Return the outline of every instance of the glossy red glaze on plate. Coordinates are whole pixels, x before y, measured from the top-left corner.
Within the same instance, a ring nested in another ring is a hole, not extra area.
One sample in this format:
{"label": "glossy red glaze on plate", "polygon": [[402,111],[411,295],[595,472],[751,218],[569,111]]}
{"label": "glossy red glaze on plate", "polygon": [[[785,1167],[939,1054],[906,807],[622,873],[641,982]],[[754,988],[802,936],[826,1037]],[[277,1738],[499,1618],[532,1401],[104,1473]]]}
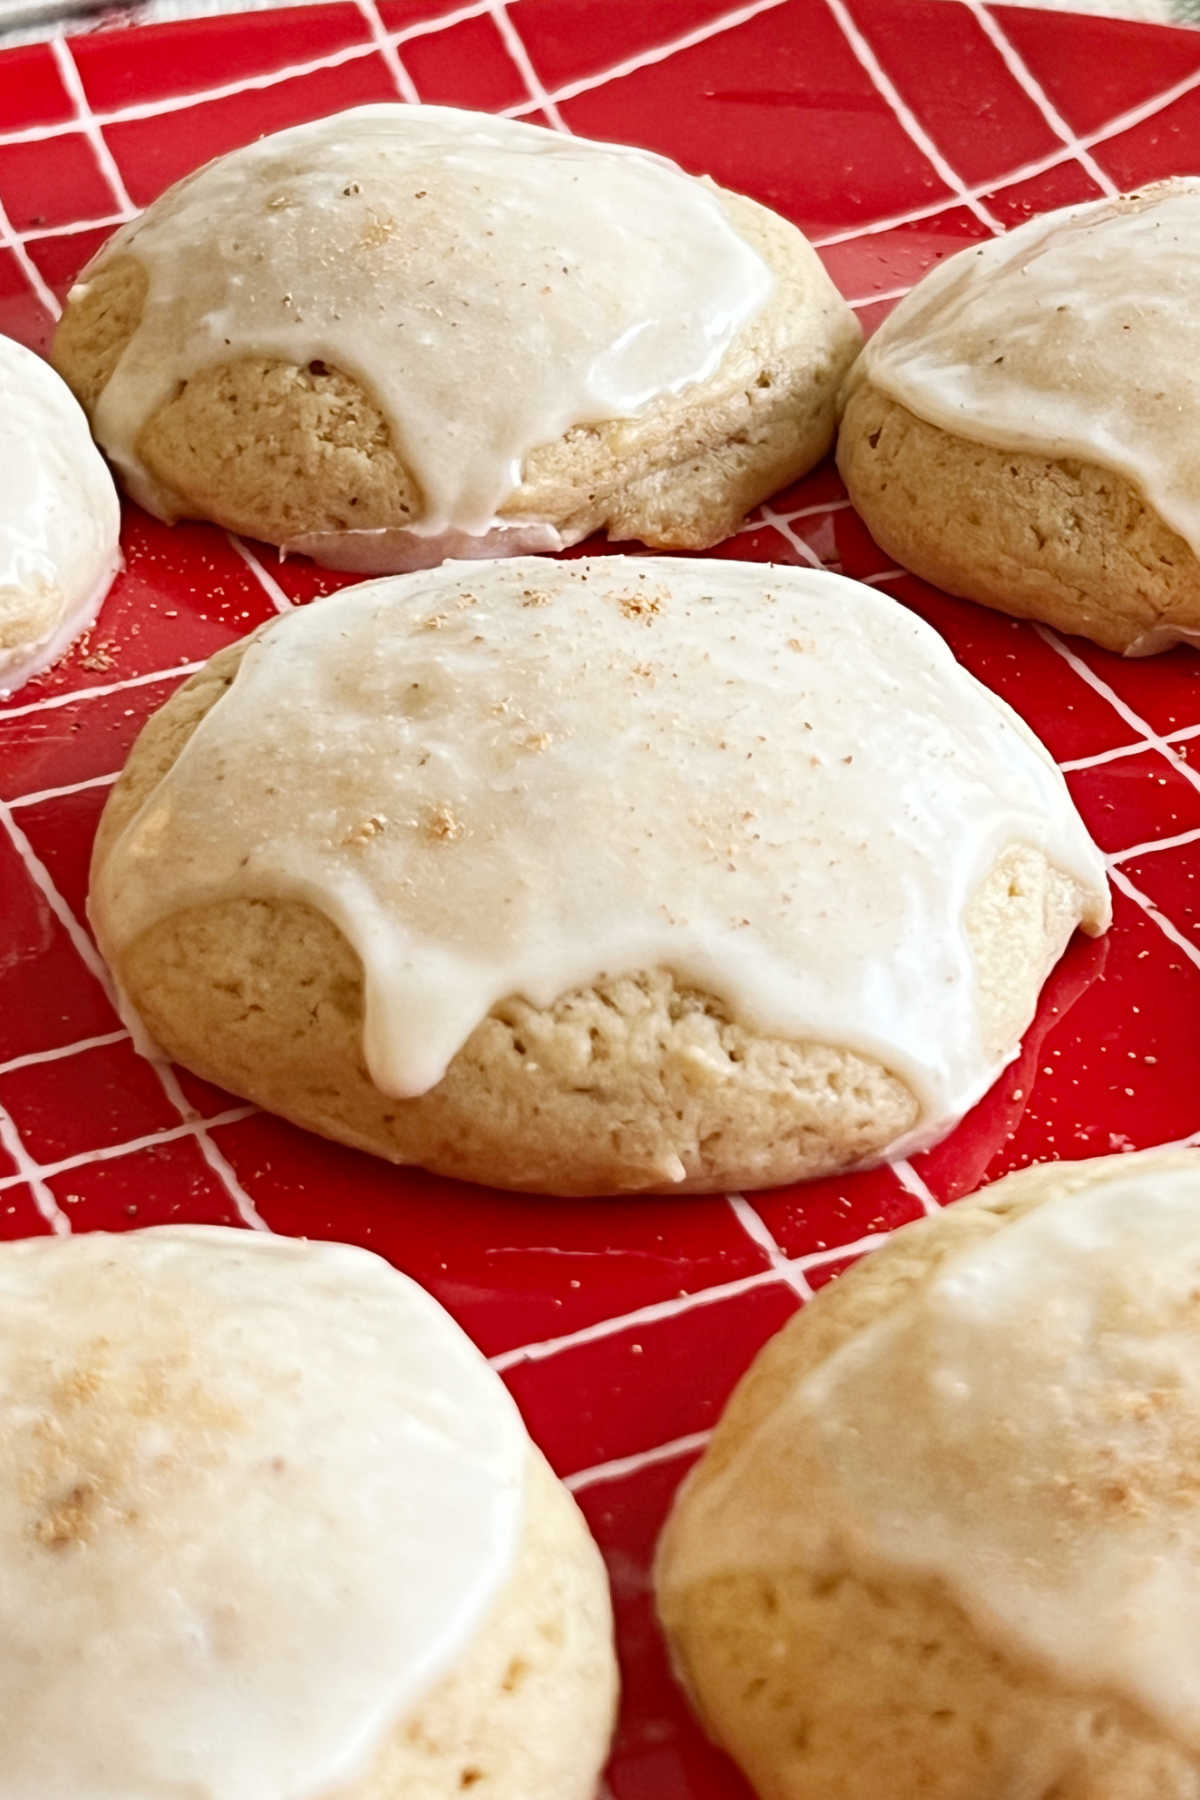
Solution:
{"label": "glossy red glaze on plate", "polygon": [[[1051,981],[1021,1057],[952,1138],[913,1164],[753,1197],[566,1203],[497,1195],[390,1168],[293,1130],[184,1074],[159,1071],[140,1058],[118,1018],[84,920],[87,859],[96,819],[133,734],[187,669],[264,619],[339,586],[339,578],[197,525],[169,529],[129,509],[124,534],[127,566],[88,641],[0,709],[0,1224],[8,1235],[185,1220],[242,1222],[366,1243],[424,1282],[498,1363],[555,1466],[570,1479],[608,1556],[619,1614],[627,1695],[608,1786],[616,1800],[735,1800],[744,1785],[685,1718],[653,1627],[646,1573],[655,1533],[675,1487],[750,1357],[799,1303],[892,1228],[1036,1158],[1088,1156],[1182,1139],[1200,1122],[1200,661],[1189,651],[1134,664],[950,599],[887,567],[827,466],[777,500],[720,554],[829,566],[879,583],[943,632],[962,661],[1019,709],[1064,765],[1080,808],[1112,863],[1118,917],[1107,941],[1075,943]],[[257,135],[349,104],[406,97],[507,110],[555,127],[646,144],[780,209],[809,232],[868,326],[935,260],[1033,212],[1195,167],[1200,151],[1200,36],[1128,23],[945,0],[755,0],[731,10],[714,0],[367,1],[99,35],[0,55],[0,329],[44,349],[58,299],[112,225],[201,161]]]}

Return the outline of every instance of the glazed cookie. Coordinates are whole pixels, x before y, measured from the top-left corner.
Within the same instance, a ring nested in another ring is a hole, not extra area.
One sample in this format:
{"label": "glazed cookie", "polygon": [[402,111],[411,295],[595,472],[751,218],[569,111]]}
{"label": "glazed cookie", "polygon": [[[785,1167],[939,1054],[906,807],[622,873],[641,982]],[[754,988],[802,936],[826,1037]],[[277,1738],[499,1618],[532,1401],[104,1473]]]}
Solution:
{"label": "glazed cookie", "polygon": [[946,1132],[1014,1054],[1044,978],[1077,924],[1100,933],[1110,918],[1104,868],[1048,755],[1011,711],[958,666],[937,634],[885,595],[826,573],[733,562],[612,557],[566,563],[532,559],[465,565],[354,587],[281,619],[213,659],[149,722],[108,802],[96,843],[89,910],[102,947],[131,1002],[167,1052],[209,1078],[317,1131],[392,1159],[495,1185],[565,1193],[766,1186],[909,1150]]}
{"label": "glazed cookie", "polygon": [[701,1719],[768,1800],[1196,1800],[1200,1792],[1200,1663],[1195,1630],[1200,1562],[1200,1328],[1200,1154],[1161,1152],[1025,1169],[939,1216],[907,1227],[818,1298],[764,1349],[732,1399],[705,1456],[683,1485],[659,1548],[657,1583],[660,1610],[680,1675]]}
{"label": "glazed cookie", "polygon": [[218,1800],[441,1800],[592,1800],[612,1724],[616,1676],[606,1575],[579,1512],[529,1440],[505,1387],[446,1314],[413,1283],[364,1250],[225,1229],[173,1228],[20,1242],[0,1247],[0,1571],[0,1726],[5,1792],[95,1800],[147,1800],[186,1793]]}
{"label": "glazed cookie", "polygon": [[37,355],[9,339],[0,336],[0,700],[57,659],[92,624],[119,565],[119,505],[112,479],[92,442],[85,417],[63,382]]}
{"label": "glazed cookie", "polygon": [[644,151],[578,139],[518,122],[438,107],[379,104],[266,137],[209,165],[171,189],[99,252],[71,294],[53,353],[133,497],[161,518],[202,517],[341,568],[380,573],[461,557],[561,548],[597,530],[662,546],[701,548],[731,534],[751,506],[810,468],[832,445],[837,388],[862,339],[856,322],[801,233],[778,216]]}
{"label": "glazed cookie", "polygon": [[899,562],[950,592],[1090,637],[1108,649],[1141,656],[1200,636],[1200,360],[1189,351],[1200,315],[1200,180],[1179,178],[1123,198],[1068,207],[959,254],[927,274],[869,343],[851,374],[837,460],[853,501],[880,545]]}

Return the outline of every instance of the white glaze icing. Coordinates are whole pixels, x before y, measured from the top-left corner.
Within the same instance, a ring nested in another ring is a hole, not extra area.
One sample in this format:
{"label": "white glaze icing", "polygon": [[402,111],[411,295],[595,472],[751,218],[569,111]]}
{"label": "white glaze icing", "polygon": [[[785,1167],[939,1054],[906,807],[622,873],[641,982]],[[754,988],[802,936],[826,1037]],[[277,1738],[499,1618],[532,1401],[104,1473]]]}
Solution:
{"label": "white glaze icing", "polygon": [[916,1294],[850,1338],[793,1389],[708,1486],[690,1495],[673,1520],[662,1578],[678,1590],[718,1573],[749,1569],[885,1570],[940,1579],[992,1643],[1048,1666],[1070,1685],[1118,1692],[1200,1751],[1200,1483],[1200,1157],[1149,1153],[1031,1211],[950,1259]]}
{"label": "white glaze icing", "polygon": [[[122,228],[82,277],[117,255],[133,254],[150,275],[143,318],[94,409],[96,434],[140,503],[167,518],[173,509],[136,454],[139,429],[182,380],[206,366],[253,354],[304,365],[317,360],[358,378],[379,405],[425,503],[411,530],[417,537],[483,537],[501,523],[495,515],[519,482],[526,454],[580,425],[635,415],[654,399],[706,379],[775,285],[768,266],[732,227],[716,192],[650,152],[576,139],[511,120],[438,107],[377,104],[264,138],[203,168],[162,196],[142,218]],[[380,552],[349,530],[338,543],[324,533],[319,553],[345,567],[378,567],[353,558]]]}
{"label": "white glaze icing", "polygon": [[5,698],[32,676],[53,663],[94,620],[119,565],[119,505],[111,477],[92,441],[84,414],[65,384],[40,357],[11,340],[0,336],[0,699]]}
{"label": "white glaze icing", "polygon": [[446,1314],[414,1284],[365,1251],[231,1230],[168,1228],[127,1234],[32,1240],[0,1249],[0,1717],[0,1795],[5,1800],[316,1800],[368,1768],[379,1744],[466,1649],[515,1564],[528,1440],[504,1386]]}
{"label": "white glaze icing", "polygon": [[938,1135],[987,1089],[1001,1066],[982,1048],[976,970],[963,919],[973,892],[1010,846],[1033,844],[1078,881],[1086,927],[1102,931],[1109,919],[1105,872],[1050,758],[1013,712],[959,667],[937,634],[888,597],[828,573],[719,561],[609,557],[568,563],[532,559],[464,566],[351,587],[253,637],[235,679],[99,866],[90,906],[103,942],[117,954],[154,921],[180,908],[230,894],[300,897],[328,914],[363,958],[366,980],[365,1057],[380,1089],[404,1097],[427,1092],[492,1005],[515,993],[542,1007],[602,974],[666,967],[729,1002],[737,1018],[767,1033],[849,1047],[898,1072],[921,1101],[916,1141]]}
{"label": "white glaze icing", "polygon": [[1077,205],[1036,218],[1006,235],[963,251],[926,275],[868,343],[850,379],[867,379],[930,424],[1000,448],[1085,460],[1124,474],[1162,518],[1200,555],[1200,359],[1188,351],[1200,312],[1200,179],[1180,178],[1129,196]]}

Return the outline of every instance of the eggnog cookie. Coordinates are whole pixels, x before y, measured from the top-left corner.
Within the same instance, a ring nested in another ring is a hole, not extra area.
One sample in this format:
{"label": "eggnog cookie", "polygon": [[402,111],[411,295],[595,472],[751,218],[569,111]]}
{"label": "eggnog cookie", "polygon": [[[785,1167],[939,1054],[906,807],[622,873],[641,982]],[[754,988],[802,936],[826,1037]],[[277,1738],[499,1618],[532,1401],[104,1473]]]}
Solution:
{"label": "eggnog cookie", "polygon": [[231,1230],[167,1228],[123,1234],[35,1240],[0,1247],[0,1622],[0,1741],[5,1792],[89,1800],[147,1800],[185,1793],[226,1800],[458,1800],[465,1789],[495,1800],[592,1800],[611,1725],[616,1682],[608,1594],[601,1560],[573,1503],[531,1444],[504,1386],[446,1314],[415,1285],[366,1251]]}
{"label": "eggnog cookie", "polygon": [[1200,180],[1179,178],[1132,195],[1064,209],[959,254],[929,273],[886,321],[852,371],[837,460],[853,501],[881,546],[900,563],[949,591],[1089,637],[1109,649],[1140,656],[1200,637],[1200,361],[1190,350],[1200,316]]}
{"label": "eggnog cookie", "polygon": [[1200,1792],[1200,1663],[1195,1630],[1200,1562],[1200,1314],[1200,1154],[1186,1151],[1029,1168],[931,1220],[910,1226],[818,1298],[765,1348],[735,1394],[706,1455],[682,1488],[659,1549],[658,1602],[680,1675],[707,1730],[735,1756],[766,1800],[1193,1800]]}
{"label": "eggnog cookie", "polygon": [[111,477],[90,436],[84,415],[61,379],[37,355],[8,338],[0,337],[0,700],[54,662],[94,620],[118,566],[119,503]]}
{"label": "eggnog cookie", "polygon": [[131,495],[161,518],[204,517],[337,567],[379,573],[463,557],[560,548],[598,530],[663,546],[702,548],[733,532],[749,508],[820,460],[833,442],[837,388],[861,341],[857,324],[804,237],[782,218],[648,153],[449,108],[378,104],[270,136],[214,162],[171,189],[94,258],[71,295],[53,352]]}
{"label": "eggnog cookie", "polygon": [[280,620],[214,658],[147,725],[104,812],[93,863],[90,915],[117,977],[159,1043],[194,1070],[320,1132],[393,1159],[492,1184],[565,1193],[768,1185],[846,1166],[937,1138],[983,1093],[1015,1050],[1045,975],[1078,922],[1099,933],[1110,917],[1103,867],[1047,754],[1010,710],[961,669],[931,629],[884,595],[826,573],[731,562],[610,558],[564,563],[533,559],[466,565],[354,587]]}

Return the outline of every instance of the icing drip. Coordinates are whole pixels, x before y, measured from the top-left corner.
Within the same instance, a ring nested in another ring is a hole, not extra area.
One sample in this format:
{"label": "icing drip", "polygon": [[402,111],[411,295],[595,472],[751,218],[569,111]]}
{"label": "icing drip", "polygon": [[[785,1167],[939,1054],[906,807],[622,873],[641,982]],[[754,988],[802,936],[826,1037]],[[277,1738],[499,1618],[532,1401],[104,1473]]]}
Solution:
{"label": "icing drip", "polygon": [[1200,1670],[1195,1623],[1200,1604],[1200,1156],[1154,1153],[1051,1199],[951,1258],[914,1296],[847,1341],[792,1391],[715,1479],[676,1513],[664,1575],[678,1589],[724,1571],[797,1567],[896,1571],[940,1579],[992,1643],[1049,1665],[1066,1684],[1118,1692],[1200,1751]]}
{"label": "icing drip", "polygon": [[85,417],[67,387],[47,364],[21,345],[0,336],[0,699],[58,658],[95,617],[119,565],[119,505],[110,475],[92,442]]}
{"label": "icing drip", "polygon": [[540,1007],[601,975],[664,967],[728,1002],[737,1019],[772,1035],[849,1047],[899,1073],[920,1100],[920,1137],[937,1136],[988,1088],[1001,1066],[981,1044],[976,967],[963,920],[973,894],[1008,848],[1031,844],[1079,883],[1085,926],[1102,931],[1110,916],[1103,868],[1049,756],[1010,710],[959,667],[935,633],[891,599],[830,574],[731,562],[609,557],[565,564],[532,559],[464,566],[351,587],[254,635],[235,678],[99,866],[90,905],[103,942],[118,954],[155,920],[229,894],[304,899],[338,924],[365,966],[367,1064],[381,1090],[405,1097],[428,1091],[493,1004],[518,993]]}
{"label": "icing drip", "polygon": [[178,1800],[316,1800],[367,1769],[381,1742],[466,1650],[515,1563],[528,1439],[504,1387],[448,1316],[414,1284],[365,1251],[222,1229],[167,1228],[126,1234],[31,1240],[0,1249],[0,1623],[0,1791],[7,1800]]}
{"label": "icing drip", "polygon": [[[261,354],[303,367],[316,360],[357,378],[379,406],[424,502],[410,529],[417,536],[484,536],[500,524],[495,514],[520,481],[525,455],[580,425],[632,416],[654,400],[712,376],[737,332],[763,305],[774,285],[773,273],[731,226],[717,193],[652,153],[576,139],[517,122],[446,108],[378,104],[269,136],[210,164],[163,195],[142,218],[119,231],[82,277],[126,252],[144,265],[150,285],[140,323],[95,407],[94,429],[137,500],[162,517],[173,511],[136,454],[140,429],[183,380],[206,366]],[[347,530],[341,560],[372,549]]]}
{"label": "icing drip", "polygon": [[1095,463],[1125,476],[1156,511],[1200,556],[1200,362],[1187,352],[1200,306],[1200,180],[1180,178],[1127,197],[1064,208],[953,257],[924,277],[867,344],[851,379],[866,379],[930,424],[996,447]]}

